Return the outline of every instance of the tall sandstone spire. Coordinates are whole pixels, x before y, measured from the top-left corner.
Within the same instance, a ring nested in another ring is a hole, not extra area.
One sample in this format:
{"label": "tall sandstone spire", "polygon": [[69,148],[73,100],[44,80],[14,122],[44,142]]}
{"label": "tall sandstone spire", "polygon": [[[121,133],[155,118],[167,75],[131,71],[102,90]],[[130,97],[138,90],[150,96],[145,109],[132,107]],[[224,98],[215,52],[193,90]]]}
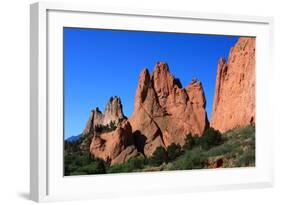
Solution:
{"label": "tall sandstone spire", "polygon": [[255,122],[255,38],[245,37],[240,37],[235,46],[231,48],[227,63],[225,59],[221,58],[218,63],[215,92],[213,106],[211,124],[210,126],[223,132],[234,128],[246,126]]}
{"label": "tall sandstone spire", "polygon": [[194,80],[186,87],[182,88],[180,81],[174,78],[170,72],[167,64],[163,62],[158,62],[155,67],[151,77],[147,69],[145,69],[141,72],[135,97],[134,112],[129,120],[131,124],[133,133],[135,135],[136,143],[143,143],[141,146],[145,155],[151,155],[158,146],[166,147],[172,143],[184,144],[185,137],[188,133],[202,135],[204,131],[209,125],[206,112],[205,110],[206,104],[205,96],[201,82]]}

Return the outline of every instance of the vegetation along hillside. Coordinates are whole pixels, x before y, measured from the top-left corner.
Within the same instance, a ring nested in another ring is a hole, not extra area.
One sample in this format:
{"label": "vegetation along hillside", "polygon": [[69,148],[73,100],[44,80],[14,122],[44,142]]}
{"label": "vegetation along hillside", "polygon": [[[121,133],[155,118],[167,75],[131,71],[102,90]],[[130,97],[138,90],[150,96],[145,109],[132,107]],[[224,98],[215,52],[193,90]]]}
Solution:
{"label": "vegetation along hillside", "polygon": [[199,169],[231,167],[248,167],[255,166],[255,125],[248,125],[250,126],[230,130],[222,134],[218,131],[211,128],[207,129],[201,137],[195,136],[186,136],[185,144],[183,146],[173,143],[166,148],[162,147],[158,147],[150,157],[146,157],[140,154],[124,163],[110,166],[107,162],[96,158],[87,151],[87,149],[81,149],[81,141],[87,147],[89,142],[88,135],[78,141],[72,142],[66,142],[65,147],[64,159],[65,161],[65,175],[77,175],[100,174],[110,173],[131,172],[169,171],[170,170],[186,170]]}

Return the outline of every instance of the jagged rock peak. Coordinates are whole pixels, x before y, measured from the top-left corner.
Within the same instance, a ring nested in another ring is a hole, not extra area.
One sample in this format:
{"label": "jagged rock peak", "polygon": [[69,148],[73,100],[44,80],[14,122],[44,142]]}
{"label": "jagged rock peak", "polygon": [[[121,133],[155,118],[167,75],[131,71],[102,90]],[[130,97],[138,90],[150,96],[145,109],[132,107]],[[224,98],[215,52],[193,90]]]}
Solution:
{"label": "jagged rock peak", "polygon": [[141,72],[139,78],[137,90],[135,98],[135,105],[138,105],[144,101],[147,94],[148,87],[151,86],[150,77],[150,76],[149,72],[147,68],[144,68]]}
{"label": "jagged rock peak", "polygon": [[114,96],[115,97],[110,97],[110,98],[107,104],[105,109],[104,114],[103,124],[109,124],[111,121],[115,123],[115,124],[118,123],[119,120],[125,118],[125,117],[123,113],[123,109],[120,97]]}
{"label": "jagged rock peak", "polygon": [[94,113],[95,112],[102,113],[99,108],[100,107],[96,107],[95,109],[90,112]]}
{"label": "jagged rock peak", "polygon": [[223,57],[222,56],[219,60],[219,65],[221,65],[221,66],[227,63],[225,58]]}
{"label": "jagged rock peak", "polygon": [[188,86],[196,84],[202,87],[202,85],[201,81],[196,78],[193,78],[189,85]]}
{"label": "jagged rock peak", "polygon": [[95,127],[98,125],[106,125],[111,123],[112,122],[117,125],[119,121],[126,118],[123,113],[123,109],[120,97],[114,96],[115,97],[110,97],[110,98],[106,106],[104,113],[101,112],[98,107],[91,111],[89,119],[83,132],[83,135],[88,134],[92,132],[94,132]]}
{"label": "jagged rock peak", "polygon": [[133,114],[129,120],[132,126],[133,132],[142,139],[138,147],[143,147],[143,153],[148,156],[152,154],[155,149],[159,146],[165,147],[172,143],[178,143],[183,144],[186,134],[191,133],[201,135],[209,124],[205,109],[206,102],[203,87],[200,81],[196,80],[192,81],[186,88],[182,88],[180,81],[171,74],[168,64],[164,62],[158,62],[155,66],[151,76],[149,77],[149,73],[147,69],[144,69],[141,73],[135,97],[135,105]]}
{"label": "jagged rock peak", "polygon": [[189,85],[186,88],[186,89],[189,99],[192,103],[196,103],[199,107],[200,106],[205,109],[206,107],[206,100],[204,91],[202,83],[198,79],[194,78],[193,78]]}
{"label": "jagged rock peak", "polygon": [[163,71],[170,72],[168,64],[165,62],[160,61],[158,62],[157,62],[154,68],[154,69],[156,72],[162,70]]}
{"label": "jagged rock peak", "polygon": [[90,115],[82,134],[85,135],[86,135],[93,132],[96,125],[100,125],[103,124],[103,117],[104,117],[102,112],[98,109],[98,106],[97,108],[91,111],[90,114]]}
{"label": "jagged rock peak", "polygon": [[153,87],[155,91],[161,107],[165,107],[167,98],[173,91],[175,83],[175,79],[173,75],[171,74],[168,66],[167,63],[163,62],[158,62],[155,66],[151,78],[153,85]]}

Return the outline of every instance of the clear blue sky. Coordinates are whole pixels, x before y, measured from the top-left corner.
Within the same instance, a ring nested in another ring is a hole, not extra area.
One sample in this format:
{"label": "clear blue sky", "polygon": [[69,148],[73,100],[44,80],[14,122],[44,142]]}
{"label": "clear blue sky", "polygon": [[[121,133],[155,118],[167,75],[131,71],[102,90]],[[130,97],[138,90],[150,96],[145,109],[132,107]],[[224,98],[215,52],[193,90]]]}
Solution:
{"label": "clear blue sky", "polygon": [[146,66],[151,73],[157,61],[163,61],[168,63],[171,73],[181,81],[183,87],[187,86],[194,76],[202,82],[207,102],[206,108],[209,120],[211,116],[214,93],[217,64],[220,57],[224,57],[227,59],[230,48],[236,43],[239,37],[229,36],[201,35],[195,34],[183,34],[151,32],[142,32],[107,30],[68,28],[64,28],[64,105],[65,113],[64,120],[65,138],[79,134],[83,131],[89,116],[91,110],[98,106],[103,111],[110,96],[120,96],[122,101],[124,114],[129,117],[133,113],[134,97],[140,72]]}

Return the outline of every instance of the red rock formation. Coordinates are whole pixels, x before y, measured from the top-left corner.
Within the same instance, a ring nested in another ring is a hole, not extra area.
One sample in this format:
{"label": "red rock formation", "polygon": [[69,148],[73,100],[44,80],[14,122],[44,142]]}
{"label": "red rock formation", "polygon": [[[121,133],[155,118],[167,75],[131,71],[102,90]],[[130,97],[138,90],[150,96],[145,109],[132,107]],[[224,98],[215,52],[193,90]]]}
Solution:
{"label": "red rock formation", "polygon": [[141,72],[135,97],[134,111],[130,119],[119,123],[115,131],[100,134],[94,131],[94,127],[98,124],[107,124],[111,121],[124,118],[121,102],[119,98],[110,100],[104,114],[97,110],[93,111],[84,132],[89,133],[93,131],[93,137],[90,147],[90,151],[94,156],[114,164],[122,163],[135,156],[141,152],[147,156],[150,156],[158,146],[166,147],[172,143],[184,144],[187,133],[202,135],[204,131],[209,125],[205,109],[206,103],[202,85],[198,80],[194,80],[186,87],[183,89],[179,80],[174,78],[169,69],[166,63],[161,62],[156,64],[155,68],[151,76],[146,68]]}
{"label": "red rock formation", "polygon": [[124,119],[125,117],[123,113],[123,110],[121,100],[119,97],[115,96],[110,98],[109,101],[106,106],[104,113],[103,124],[105,125],[110,123],[111,121],[116,124],[118,123],[120,119]]}
{"label": "red rock formation", "polygon": [[89,119],[83,132],[83,135],[91,133],[93,133],[94,129],[96,125],[107,125],[111,123],[109,122],[113,122],[116,125],[121,120],[125,118],[123,112],[121,100],[120,98],[115,96],[116,97],[111,97],[108,102],[105,109],[104,114],[97,108],[96,109],[91,111]]}
{"label": "red rock formation", "polygon": [[90,150],[91,154],[98,158],[104,159],[103,160],[111,163],[111,165],[122,163],[123,163],[132,157],[134,157],[138,155],[138,153],[134,145],[134,143],[132,135],[132,129],[130,124],[129,121],[125,120],[123,122],[119,123],[116,129],[116,130],[106,133],[100,134],[96,133],[95,132],[90,146]]}
{"label": "red rock formation", "polygon": [[83,135],[85,135],[93,132],[96,125],[102,125],[103,123],[103,119],[104,117],[102,112],[97,108],[96,109],[91,111],[89,119],[87,122],[86,126],[83,132]]}
{"label": "red rock formation", "polygon": [[111,161],[111,165],[120,164],[121,164],[128,161],[130,159],[136,157],[140,155],[134,145],[130,145],[132,146],[129,146],[125,149],[115,158]]}
{"label": "red rock formation", "polygon": [[255,38],[241,37],[238,41],[235,46],[231,48],[228,59],[228,63],[224,58],[219,60],[217,72],[215,94],[214,98],[211,125],[214,128],[223,132],[233,128],[245,126],[255,122]]}
{"label": "red rock formation", "polygon": [[137,142],[142,135],[143,151],[145,155],[151,155],[158,146],[166,147],[172,143],[178,143],[183,145],[186,134],[191,133],[201,135],[208,125],[208,121],[205,109],[205,105],[206,105],[204,93],[201,83],[194,79],[186,88],[182,88],[179,80],[175,79],[170,72],[167,64],[162,62],[157,63],[151,76],[149,74],[148,70],[144,69],[141,73],[135,97],[135,102],[133,115],[129,120],[132,126],[133,132],[138,134],[135,137]]}

